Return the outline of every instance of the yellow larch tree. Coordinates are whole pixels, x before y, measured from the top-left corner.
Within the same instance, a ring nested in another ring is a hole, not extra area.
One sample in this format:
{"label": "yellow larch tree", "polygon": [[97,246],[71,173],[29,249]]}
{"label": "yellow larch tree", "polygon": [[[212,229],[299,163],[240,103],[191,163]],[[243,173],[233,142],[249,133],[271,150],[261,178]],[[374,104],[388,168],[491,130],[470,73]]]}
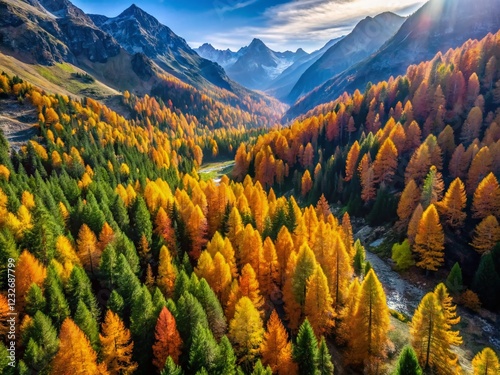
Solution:
{"label": "yellow larch tree", "polygon": [[294,243],[291,235],[286,226],[282,226],[278,234],[275,244],[277,258],[278,264],[278,278],[280,285],[283,285],[285,280],[285,272],[287,265],[288,259],[290,255],[294,250]]}
{"label": "yellow larch tree", "polygon": [[274,245],[270,237],[267,237],[264,241],[262,253],[263,253],[263,261],[261,264],[261,269],[259,275],[259,283],[262,294],[268,298],[270,297],[275,288],[275,284],[278,279],[278,262],[276,250]]}
{"label": "yellow larch tree", "polygon": [[78,234],[77,245],[77,254],[86,270],[93,274],[97,269],[99,265],[101,253],[100,248],[99,250],[97,239],[93,231],[85,224],[83,224],[80,229]]}
{"label": "yellow larch tree", "polygon": [[131,336],[130,332],[125,326],[119,316],[110,310],[108,310],[102,325],[102,332],[99,336],[101,345],[101,351],[102,359],[111,375],[118,375],[122,374],[126,375],[134,373],[137,368],[137,363],[132,360],[132,353],[134,344],[131,340]]}
{"label": "yellow larch tree", "polygon": [[440,214],[445,218],[447,224],[451,227],[456,229],[462,227],[467,215],[464,211],[467,203],[467,199],[464,185],[460,178],[456,178],[450,185],[442,201],[436,204]]}
{"label": "yellow larch tree", "polygon": [[374,370],[379,368],[387,356],[387,351],[390,345],[390,341],[387,335],[390,327],[390,316],[389,309],[386,302],[386,297],[383,288],[374,271],[370,270],[363,281],[358,296],[357,305],[352,319],[351,330],[351,337],[349,341],[349,362],[355,364],[359,365],[363,364],[367,373],[377,373]]}
{"label": "yellow larch tree", "polygon": [[448,293],[448,291],[444,283],[439,283],[434,290],[435,295],[442,307],[445,319],[450,328],[448,332],[449,341],[451,345],[458,346],[462,344],[462,339],[459,331],[455,331],[451,330],[451,327],[460,323],[461,318],[457,314],[456,310],[457,306],[453,303],[453,299]]}
{"label": "yellow larch tree", "polygon": [[435,271],[444,263],[444,234],[435,205],[431,204],[423,213],[419,224],[417,233],[415,237],[414,251],[419,254],[420,258],[416,265],[426,270]]}
{"label": "yellow larch tree", "polygon": [[476,218],[482,219],[490,215],[500,216],[500,186],[497,179],[493,173],[489,173],[479,184],[474,193],[472,207],[473,217]]}
{"label": "yellow larch tree", "polygon": [[264,336],[264,330],[262,320],[259,312],[248,297],[242,297],[236,305],[234,318],[230,321],[229,328],[229,337],[235,349],[236,354],[240,360],[248,368],[260,354],[260,349]]}
{"label": "yellow larch tree", "polygon": [[487,347],[480,352],[476,354],[472,361],[473,373],[475,375],[496,375],[500,374],[500,363],[498,358],[495,352],[491,348]]}
{"label": "yellow larch tree", "polygon": [[449,329],[443,309],[438,299],[434,293],[430,291],[421,301],[413,317],[410,325],[411,343],[417,355],[420,364],[425,370],[433,369],[440,374],[447,374],[451,375],[457,373],[457,356],[451,350],[450,336],[448,333]]}
{"label": "yellow larch tree", "polygon": [[158,272],[156,280],[159,288],[165,296],[166,298],[170,298],[173,294],[174,289],[175,285],[175,281],[177,276],[177,270],[174,264],[173,264],[171,255],[169,250],[166,246],[162,246],[160,250],[159,259]]}
{"label": "yellow larch tree", "polygon": [[312,276],[307,280],[305,302],[304,312],[312,327],[315,333],[318,337],[328,334],[334,325],[336,315],[333,306],[333,302],[328,285],[327,279],[320,266],[318,265]]}

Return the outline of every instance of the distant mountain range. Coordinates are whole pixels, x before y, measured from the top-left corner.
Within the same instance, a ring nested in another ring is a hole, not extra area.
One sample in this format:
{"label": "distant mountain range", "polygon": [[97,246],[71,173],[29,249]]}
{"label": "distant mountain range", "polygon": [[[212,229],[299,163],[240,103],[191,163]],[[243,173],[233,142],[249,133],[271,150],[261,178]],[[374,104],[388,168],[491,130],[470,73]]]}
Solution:
{"label": "distant mountain range", "polygon": [[334,76],[296,102],[287,112],[286,119],[292,119],[297,116],[304,113],[320,104],[334,100],[345,91],[351,93],[357,89],[363,90],[369,82],[376,82],[405,73],[408,66],[431,59],[439,52],[445,53],[448,49],[458,47],[470,39],[481,39],[489,33],[496,33],[500,28],[500,0],[431,0],[404,22],[395,35],[391,38],[374,54]]}
{"label": "distant mountain range", "polygon": [[304,50],[299,49],[295,52],[290,51],[280,52],[273,51],[260,40],[255,38],[248,46],[242,48],[236,52],[229,50],[218,50],[209,44],[205,44],[195,50],[203,57],[209,59],[218,63],[226,69],[228,76],[246,87],[253,89],[264,90],[269,86],[270,82],[277,78],[281,73],[300,59],[309,55]]}

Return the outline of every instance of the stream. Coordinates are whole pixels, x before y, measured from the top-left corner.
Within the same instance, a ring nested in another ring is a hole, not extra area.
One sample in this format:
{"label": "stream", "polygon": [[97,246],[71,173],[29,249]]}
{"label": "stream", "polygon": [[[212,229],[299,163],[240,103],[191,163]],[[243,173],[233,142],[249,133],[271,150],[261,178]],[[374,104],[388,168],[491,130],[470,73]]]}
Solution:
{"label": "stream", "polygon": [[[384,288],[389,308],[393,309],[412,317],[426,291],[402,278],[399,274],[392,269],[390,265],[373,253],[367,250],[366,253],[366,258],[371,264]],[[477,341],[489,346],[498,352],[500,349],[500,326],[493,324],[491,320],[479,315],[459,306],[458,313],[462,320],[462,324],[467,328],[462,333],[464,341],[464,349],[468,348]],[[378,246],[382,243],[383,239],[379,239],[369,244],[369,247],[373,248]]]}

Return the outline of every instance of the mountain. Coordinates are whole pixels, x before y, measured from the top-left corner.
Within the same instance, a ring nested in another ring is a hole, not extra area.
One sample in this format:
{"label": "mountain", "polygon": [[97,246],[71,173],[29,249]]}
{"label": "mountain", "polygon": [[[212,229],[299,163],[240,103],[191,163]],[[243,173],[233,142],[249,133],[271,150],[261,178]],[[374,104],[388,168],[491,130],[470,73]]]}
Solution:
{"label": "mountain", "polygon": [[312,65],[331,47],[344,38],[345,37],[340,37],[331,40],[325,44],[322,48],[311,53],[297,60],[270,83],[265,92],[281,100],[285,100],[293,87],[308,68]]}
{"label": "mountain", "polygon": [[320,58],[305,71],[293,88],[288,96],[287,100],[292,103],[296,101],[299,97],[309,92],[316,87],[332,77],[364,59],[368,56],[377,51],[384,43],[394,35],[406,19],[390,12],[386,12],[373,17],[368,17],[359,22],[355,27],[350,34],[327,50]]}
{"label": "mountain", "polygon": [[230,65],[234,64],[240,55],[238,52],[234,52],[229,49],[223,50],[219,50],[215,48],[209,43],[205,43],[199,47],[194,49],[200,56],[204,58],[217,63],[223,67],[226,67]]}
{"label": "mountain", "polygon": [[303,57],[308,55],[304,50],[299,49],[295,52],[288,51],[284,52],[276,52],[267,47],[260,39],[253,39],[249,46],[241,48],[236,54],[239,58],[232,64],[224,66],[229,77],[246,87],[253,89],[262,90],[266,88],[270,82],[280,75],[285,69],[289,67],[296,61]]}
{"label": "mountain", "polygon": [[167,72],[199,88],[205,86],[209,82],[219,87],[232,90],[232,84],[221,67],[214,63],[201,57],[187,44],[185,40],[177,35],[168,27],[160,23],[157,19],[133,4],[114,19],[98,15],[90,15],[93,21],[102,29],[114,37],[129,54],[142,53],[154,61]]}
{"label": "mountain", "polygon": [[111,58],[119,55],[121,49],[119,44],[108,34],[99,29],[85,13],[66,0],[31,0],[27,2],[19,0],[0,0],[0,50],[13,52],[24,61],[48,65],[58,62],[66,61],[75,64],[80,60],[87,60],[92,63],[105,63]]}
{"label": "mountain", "polygon": [[490,32],[495,33],[500,29],[500,0],[430,0],[415,13],[407,19],[396,34],[373,55],[329,80],[297,102],[287,113],[286,118],[290,119],[308,111],[318,105],[335,99],[345,91],[350,92],[364,88],[368,82],[375,82],[405,73],[407,67],[412,64],[431,59],[438,51],[444,53],[451,48],[457,47],[470,39],[480,39]]}

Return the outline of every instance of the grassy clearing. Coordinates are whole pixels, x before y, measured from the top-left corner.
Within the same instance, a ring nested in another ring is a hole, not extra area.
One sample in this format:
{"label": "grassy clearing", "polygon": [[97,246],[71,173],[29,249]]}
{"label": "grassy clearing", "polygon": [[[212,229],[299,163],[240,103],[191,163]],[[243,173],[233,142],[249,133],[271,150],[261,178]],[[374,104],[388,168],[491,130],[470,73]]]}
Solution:
{"label": "grassy clearing", "polygon": [[224,175],[228,175],[232,171],[234,164],[233,160],[228,161],[224,161],[212,163],[209,163],[202,165],[198,172],[201,180],[206,181],[219,178]]}

